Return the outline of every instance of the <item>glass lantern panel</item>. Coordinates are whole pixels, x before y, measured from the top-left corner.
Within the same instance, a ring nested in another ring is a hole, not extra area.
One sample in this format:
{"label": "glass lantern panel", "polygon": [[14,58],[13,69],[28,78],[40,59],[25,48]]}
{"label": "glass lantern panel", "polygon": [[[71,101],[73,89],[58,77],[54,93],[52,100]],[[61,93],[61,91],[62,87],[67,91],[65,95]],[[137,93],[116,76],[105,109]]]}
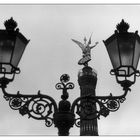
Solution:
{"label": "glass lantern panel", "polygon": [[0,63],[10,63],[11,58],[14,47],[14,42],[15,44],[14,40],[15,42],[14,38],[8,38],[7,36],[7,39],[1,38],[0,39]]}
{"label": "glass lantern panel", "polygon": [[106,46],[110,59],[112,63],[114,69],[118,68],[120,65],[120,61],[118,47],[117,43],[118,45],[117,40],[115,37],[115,39],[109,42]]}
{"label": "glass lantern panel", "polygon": [[130,67],[129,70],[129,75],[134,74],[134,72],[135,72],[133,68]]}
{"label": "glass lantern panel", "polygon": [[133,65],[136,70],[137,68],[137,67],[140,55],[140,41],[139,43],[137,39],[135,45],[134,56]]}
{"label": "glass lantern panel", "polygon": [[126,34],[125,36],[125,34],[118,37],[119,48],[121,60],[121,65],[124,66],[132,66],[133,60],[134,47],[135,43],[134,45],[135,42],[134,41],[135,39],[133,35],[130,35]]}
{"label": "glass lantern panel", "polygon": [[120,67],[117,72],[118,72],[118,75],[123,75],[121,76],[128,74],[128,67]]}
{"label": "glass lantern panel", "polygon": [[14,67],[18,67],[17,66],[21,58],[26,46],[28,42],[24,40],[24,41],[19,37],[17,35],[15,46],[13,55],[11,63]]}
{"label": "glass lantern panel", "polygon": [[[12,69],[11,65],[7,64],[2,64],[2,72],[11,73]],[[5,70],[6,70],[6,71],[5,72]]]}
{"label": "glass lantern panel", "polygon": [[12,70],[12,69],[11,65],[7,64],[0,64],[0,73],[9,73],[10,74]]}
{"label": "glass lantern panel", "polygon": [[119,76],[130,76],[134,73],[134,69],[131,67],[126,67],[124,66],[123,68],[123,66],[119,68],[118,71],[117,71]]}

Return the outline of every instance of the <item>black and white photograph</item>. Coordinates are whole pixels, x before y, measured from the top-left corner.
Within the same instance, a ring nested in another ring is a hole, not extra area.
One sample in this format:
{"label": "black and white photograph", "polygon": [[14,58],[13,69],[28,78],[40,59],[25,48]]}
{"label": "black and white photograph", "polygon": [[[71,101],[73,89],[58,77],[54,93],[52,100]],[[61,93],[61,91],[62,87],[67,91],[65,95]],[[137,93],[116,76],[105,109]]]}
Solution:
{"label": "black and white photograph", "polygon": [[68,4],[0,4],[0,136],[97,136],[140,136],[140,65],[139,61],[140,53],[140,4]]}

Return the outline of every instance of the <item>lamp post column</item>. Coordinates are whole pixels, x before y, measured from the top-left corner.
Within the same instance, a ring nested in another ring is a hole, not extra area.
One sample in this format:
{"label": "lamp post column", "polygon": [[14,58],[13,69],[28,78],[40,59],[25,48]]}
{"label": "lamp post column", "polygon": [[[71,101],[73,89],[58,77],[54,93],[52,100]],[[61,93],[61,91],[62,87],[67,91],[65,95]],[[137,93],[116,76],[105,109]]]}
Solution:
{"label": "lamp post column", "polygon": [[57,126],[58,130],[58,135],[61,136],[69,136],[69,131],[72,126],[73,128],[75,115],[74,114],[70,112],[70,107],[71,105],[69,101],[65,100],[61,100],[59,103],[59,111],[55,113],[54,114],[54,123],[56,128]]}
{"label": "lamp post column", "polygon": [[[81,97],[86,96],[90,94],[94,96],[95,96],[95,91],[97,80],[97,75],[93,70],[91,67],[87,66],[86,66],[79,72],[78,77],[78,82],[80,86],[81,96]],[[80,119],[80,135],[83,136],[98,136],[98,132],[97,119],[90,119],[92,120],[88,119],[86,120],[81,118]],[[90,114],[91,113],[90,109],[95,109],[96,112],[96,103],[92,104],[87,101],[81,101],[81,105],[84,107],[81,109],[84,109],[83,112],[86,111],[89,111]],[[85,112],[87,113],[88,113],[88,112]]]}
{"label": "lamp post column", "polygon": [[67,74],[65,74],[61,76],[60,79],[61,82],[56,84],[56,89],[58,90],[62,90],[61,100],[62,99],[59,103],[58,110],[58,111],[54,113],[53,118],[54,116],[54,123],[56,128],[57,126],[58,130],[58,135],[61,136],[69,136],[69,131],[71,127],[73,127],[75,120],[75,114],[69,110],[71,110],[71,103],[67,100],[69,96],[68,92],[67,91],[68,89],[72,89],[74,88],[74,84],[72,82],[68,82],[70,78]]}

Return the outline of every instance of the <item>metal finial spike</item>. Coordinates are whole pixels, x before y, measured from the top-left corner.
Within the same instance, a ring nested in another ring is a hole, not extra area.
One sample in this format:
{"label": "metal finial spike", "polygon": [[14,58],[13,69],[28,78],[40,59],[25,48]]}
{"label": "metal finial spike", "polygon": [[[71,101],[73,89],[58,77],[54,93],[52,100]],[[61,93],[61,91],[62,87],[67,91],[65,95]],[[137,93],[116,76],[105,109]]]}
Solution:
{"label": "metal finial spike", "polygon": [[38,90],[38,95],[42,93],[40,92],[42,91]]}
{"label": "metal finial spike", "polygon": [[60,77],[60,81],[63,83],[67,83],[70,79],[69,75],[68,74],[64,74]]}
{"label": "metal finial spike", "polygon": [[14,19],[13,21],[13,17],[11,17],[11,18],[5,21],[4,23],[6,30],[13,30],[14,31],[17,26],[17,23]]}
{"label": "metal finial spike", "polygon": [[124,19],[122,19],[122,21],[118,24],[116,26],[117,30],[121,33],[123,33],[127,32],[127,31],[129,28],[129,24],[124,21]]}

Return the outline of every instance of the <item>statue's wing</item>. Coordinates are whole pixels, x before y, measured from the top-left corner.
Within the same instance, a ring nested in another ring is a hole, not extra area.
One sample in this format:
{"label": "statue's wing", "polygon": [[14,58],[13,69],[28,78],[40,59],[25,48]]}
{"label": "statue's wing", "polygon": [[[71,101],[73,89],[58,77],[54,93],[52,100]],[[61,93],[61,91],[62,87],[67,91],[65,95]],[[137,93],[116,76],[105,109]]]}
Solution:
{"label": "statue's wing", "polygon": [[82,50],[82,52],[85,48],[84,44],[83,44],[80,42],[76,40],[72,39],[72,41],[76,43]]}

